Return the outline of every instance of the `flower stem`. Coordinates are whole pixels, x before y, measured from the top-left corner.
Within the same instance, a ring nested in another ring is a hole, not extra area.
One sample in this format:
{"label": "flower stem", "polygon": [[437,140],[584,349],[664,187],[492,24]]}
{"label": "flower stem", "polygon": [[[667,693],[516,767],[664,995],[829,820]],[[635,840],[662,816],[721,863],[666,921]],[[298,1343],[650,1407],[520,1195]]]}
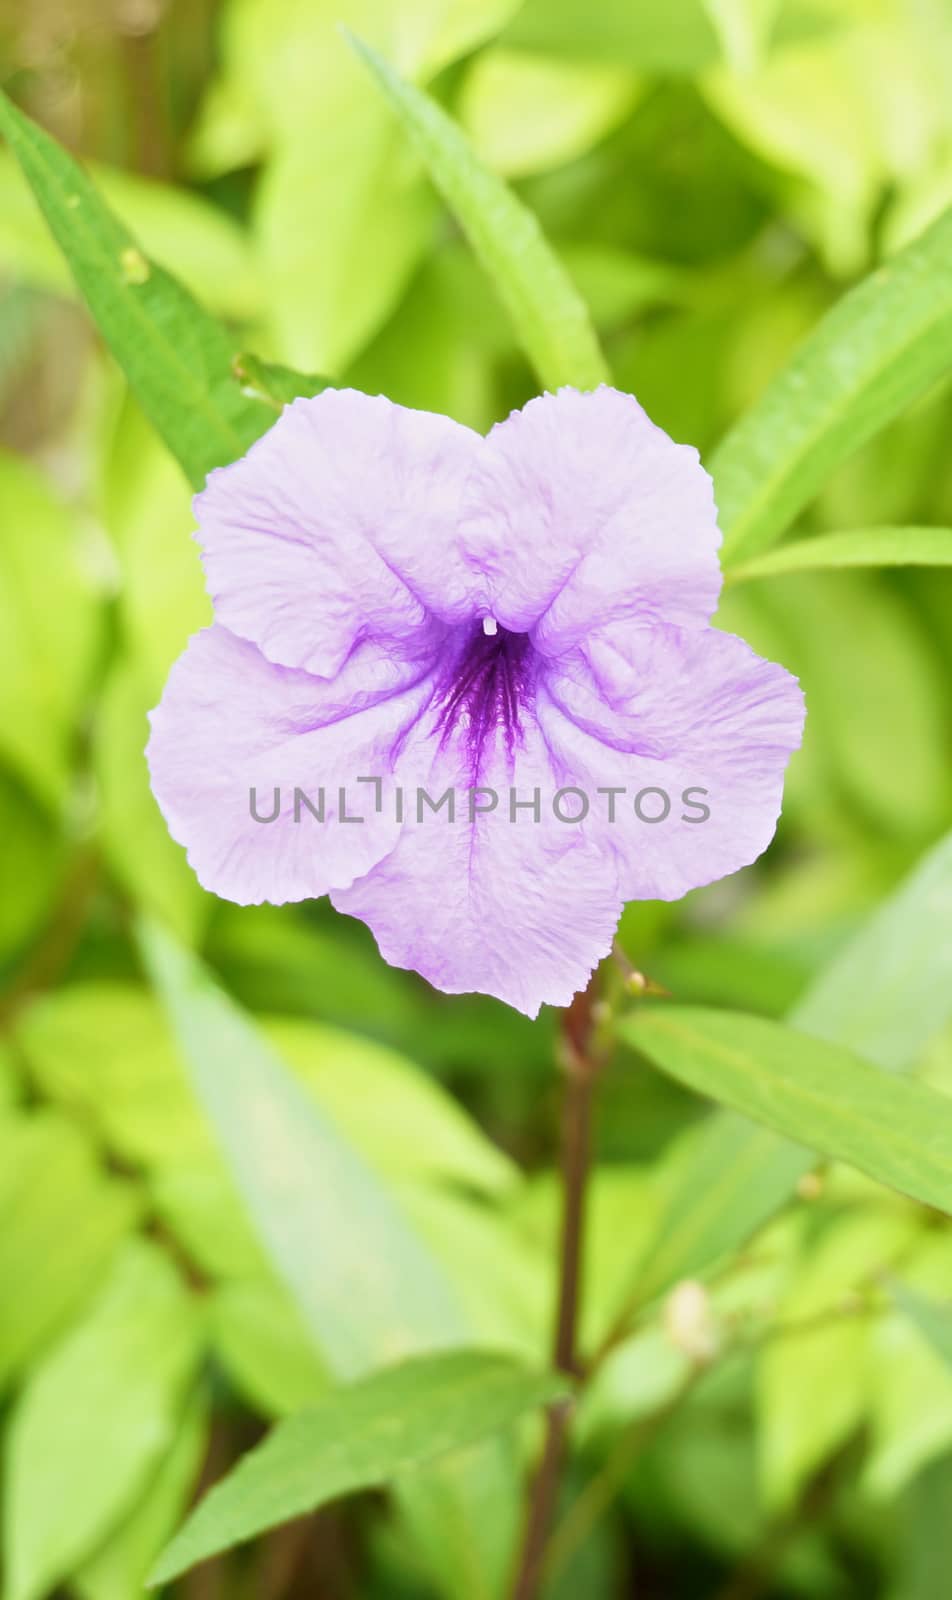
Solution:
{"label": "flower stem", "polygon": [[[586,989],[575,998],[562,1017],[562,1059],[565,1075],[562,1126],[562,1215],[559,1255],[558,1297],[553,1356],[557,1369],[573,1376],[579,1375],[578,1327],[586,1199],[590,1167],[592,1107],[595,1086],[602,1062],[593,1045],[595,1026],[595,977]],[[571,1406],[562,1402],[547,1411],[545,1444],[530,1495],[529,1513],[511,1600],[535,1600],[542,1579],[546,1544],[557,1499]]]}

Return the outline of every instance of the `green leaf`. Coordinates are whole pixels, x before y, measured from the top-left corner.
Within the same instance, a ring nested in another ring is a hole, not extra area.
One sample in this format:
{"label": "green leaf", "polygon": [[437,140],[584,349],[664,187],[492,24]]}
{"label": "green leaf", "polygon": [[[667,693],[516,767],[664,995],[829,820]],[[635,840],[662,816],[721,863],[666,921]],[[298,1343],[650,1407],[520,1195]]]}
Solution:
{"label": "green leaf", "polygon": [[952,278],[947,267],[952,253],[952,211],[947,212],[918,238],[849,292],[826,314],[756,404],[732,429],[710,459],[724,536],[725,567],[750,556],[772,543],[819,491],[828,475],[849,455],[946,374],[952,364]]}
{"label": "green leaf", "polygon": [[263,1278],[226,1283],[215,1291],[210,1302],[211,1336],[215,1353],[234,1384],[257,1410],[268,1417],[290,1415],[320,1398],[328,1387],[328,1377],[298,1310],[284,1286],[271,1279]]}
{"label": "green leaf", "polygon": [[599,143],[610,130],[626,119],[643,90],[640,82],[630,70],[615,63],[568,62],[521,51],[491,48],[480,53],[465,76],[458,116],[479,160],[503,177],[517,178],[566,164]]}
{"label": "green leaf", "polygon": [[868,1421],[869,1441],[861,1487],[878,1499],[891,1499],[934,1458],[947,1455],[952,1443],[952,1362],[949,1351],[949,1246],[943,1231],[929,1229],[915,1251],[904,1252],[893,1265],[902,1280],[886,1275],[881,1286],[894,1301],[893,1309],[878,1317],[870,1350]]}
{"label": "green leaf", "polygon": [[395,1177],[442,1179],[488,1194],[502,1194],[516,1186],[520,1177],[515,1163],[494,1146],[447,1091],[396,1051],[374,1041],[315,1023],[276,1019],[267,1023],[267,1036],[336,1125],[377,1169]]}
{"label": "green leaf", "polygon": [[897,1305],[916,1326],[947,1367],[952,1371],[952,1306],[937,1301],[897,1279],[890,1279],[887,1286]]}
{"label": "green leaf", "polygon": [[138,1504],[72,1578],[70,1588],[85,1600],[138,1600],[157,1557],[174,1532],[188,1504],[208,1444],[208,1402],[202,1391],[195,1393],[178,1424],[175,1438],[164,1453]]}
{"label": "green leaf", "polygon": [[198,1327],[191,1299],[169,1260],[158,1247],[140,1240],[127,1244],[103,1290],[84,1321],[77,1325],[32,1374],[14,1406],[6,1438],[4,1526],[7,1600],[30,1600],[47,1592],[84,1560],[131,1508],[174,1439],[181,1394],[198,1354]]}
{"label": "green leaf", "polygon": [[704,0],[598,0],[526,0],[500,39],[503,44],[581,60],[607,61],[657,73],[691,73],[717,59],[718,37]]}
{"label": "green leaf", "polygon": [[93,765],[99,797],[98,836],[105,861],[135,905],[165,918],[181,937],[191,942],[200,937],[214,904],[213,898],[202,889],[187,862],[185,850],[171,838],[152,791],[143,754],[149,733],[148,712],[157,699],[137,661],[121,653],[115,660],[101,690],[93,751]]}
{"label": "green leaf", "polygon": [[890,566],[952,566],[952,529],[929,527],[877,527],[831,533],[786,544],[762,556],[729,568],[727,575],[728,583],[803,571]]}
{"label": "green leaf", "polygon": [[35,802],[23,785],[0,767],[0,880],[5,888],[0,903],[0,965],[6,964],[18,949],[35,936],[44,922],[51,917],[54,899],[67,864],[66,840],[59,828]]}
{"label": "green leaf", "polygon": [[942,1592],[948,1574],[948,1530],[952,1506],[952,1455],[947,1454],[930,1464],[914,1480],[900,1503],[897,1548],[891,1564],[893,1583],[891,1590],[892,1600],[932,1600]]}
{"label": "green leaf", "polygon": [[22,1095],[22,1088],[14,1055],[5,1039],[0,1039],[0,1118],[4,1117],[11,1109],[21,1103]]}
{"label": "green leaf", "polygon": [[947,931],[952,927],[952,836],[950,832],[924,858],[820,973],[791,1012],[789,1020],[799,1030],[850,1048],[889,1072],[907,1069],[952,1016],[952,948]]}
{"label": "green leaf", "polygon": [[[790,797],[813,824],[822,827],[831,811],[839,829],[861,834],[870,824],[924,843],[948,824],[952,771],[946,755],[948,693],[936,668],[935,647],[917,611],[897,585],[883,584],[875,574],[853,571],[790,575],[783,584],[728,589],[718,624],[747,638],[759,654],[776,655],[798,675],[810,710],[811,736],[792,776]],[[769,647],[772,635],[779,641],[776,653]],[[745,626],[745,610],[753,625]]]}
{"label": "green leaf", "polygon": [[[937,845],[813,982],[787,1019],[801,1032],[851,1048],[889,1072],[907,1069],[952,1013],[952,952],[935,931],[952,925],[952,834]],[[816,1162],[815,1154],[726,1110],[710,1116],[675,1155],[676,1166],[653,1241],[642,1257],[636,1282],[638,1301],[653,1298],[681,1277],[700,1275],[742,1244],[794,1195],[797,1183]]]}
{"label": "green leaf", "polygon": [[184,939],[198,938],[214,902],[198,885],[181,848],[171,839],[150,789],[143,751],[148,735],[147,711],[157,703],[170,667],[193,633],[213,620],[198,551],[192,535],[195,524],[188,484],[137,404],[128,395],[110,434],[103,471],[102,516],[116,547],[121,573],[118,599],[123,643],[115,650],[100,695],[93,737],[93,764],[99,792],[98,829],[101,848],[111,870],[134,902],[166,917]]}
{"label": "green leaf", "polygon": [[934,1457],[947,1455],[952,1445],[952,1374],[912,1320],[898,1311],[881,1318],[870,1342],[868,1357],[867,1425],[869,1432],[869,1447],[863,1469],[862,1490],[878,1500],[893,1499]]}
{"label": "green leaf", "polygon": [[[203,1165],[203,1175],[222,1180],[215,1144],[199,1114],[164,1012],[151,993],[138,984],[104,979],[72,983],[62,991],[36,998],[17,1020],[17,1043],[43,1093],[85,1119],[119,1158],[145,1167]],[[438,1083],[390,1047],[340,1029],[299,1019],[265,1018],[258,1025],[320,1109],[376,1170],[390,1178],[448,1182],[486,1194],[504,1195],[518,1184],[518,1171]]]}
{"label": "green leaf", "polygon": [[[185,648],[191,635],[212,622],[213,614],[194,533],[195,525],[191,491],[179,468],[131,395],[127,395],[110,433],[102,467],[101,517],[114,545],[120,569],[118,600],[122,645],[111,665],[114,672],[122,667],[139,678],[149,707],[158,701],[171,665]],[[140,743],[135,764],[142,766]]]}
{"label": "green leaf", "polygon": [[705,0],[705,8],[717,33],[726,62],[738,74],[750,74],[757,68],[766,52],[783,0]]}
{"label": "green leaf", "polygon": [[214,966],[224,973],[247,1008],[307,1016],[314,1012],[314,994],[320,994],[321,1022],[404,1043],[411,1049],[422,1045],[432,1057],[428,1037],[419,1025],[423,1012],[422,994],[399,973],[381,961],[374,945],[359,938],[341,938],[341,926],[309,917],[307,911],[267,905],[240,907],[222,901],[218,906],[209,953]]}
{"label": "green leaf", "polygon": [[810,1476],[861,1424],[869,1404],[867,1354],[876,1323],[850,1308],[850,1294],[885,1268],[920,1232],[919,1218],[908,1208],[874,1206],[848,1211],[817,1239],[807,1229],[802,1254],[778,1299],[775,1318],[756,1362],[757,1419],[760,1466],[766,1499],[776,1512],[790,1509]]}
{"label": "green leaf", "polygon": [[0,1121],[0,1305],[0,1387],[44,1346],[82,1306],[108,1268],[119,1243],[136,1222],[141,1201],[130,1183],[107,1177],[98,1164],[93,1148],[78,1128],[50,1111],[4,1116]]}
{"label": "green leaf", "polygon": [[[350,58],[333,60],[339,86],[328,94],[318,78],[306,91],[307,103],[292,136],[278,143],[256,197],[255,228],[265,277],[275,352],[291,362],[337,371],[344,368],[397,307],[413,273],[434,238],[437,204],[415,156],[394,134],[391,117],[368,81],[361,81]],[[326,76],[334,50],[344,56],[341,39],[325,37]]]}
{"label": "green leaf", "polygon": [[922,1084],[880,1071],[846,1049],[827,1044],[780,1024],[751,1016],[696,1007],[648,1006],[619,1025],[623,1037],[683,1084],[831,1158],[846,1161],[876,1180],[936,1209],[952,1213],[952,1100]]}
{"label": "green leaf", "polygon": [[[245,320],[258,316],[262,308],[261,286],[248,235],[229,213],[192,190],[177,187],[127,171],[91,162],[86,169],[103,201],[140,242],[146,255],[177,275],[189,292],[220,315]],[[11,152],[0,150],[0,260],[6,277],[60,294],[76,293],[67,265],[38,212]]]}
{"label": "green leaf", "polygon": [[144,986],[107,979],[72,984],[57,992],[37,997],[19,1016],[14,1039],[33,1080],[45,1096],[94,1129],[97,1137],[123,1162],[142,1167],[207,1159],[213,1146],[195,1109],[160,1007]]}
{"label": "green leaf", "polygon": [[274,420],[273,408],[244,394],[231,366],[236,352],[226,329],[203,311],[175,279],[144,255],[134,238],[110,211],[81,167],[49,136],[0,93],[0,131],[6,136],[100,329],[149,418],[196,487],[201,487],[210,469],[238,458]]}
{"label": "green leaf", "polygon": [[[222,1164],[206,1161],[197,1163],[187,1161],[163,1166],[150,1181],[150,1194],[158,1215],[171,1234],[203,1274],[215,1280],[244,1280],[268,1275],[268,1259],[254,1230],[228,1171]],[[308,1334],[313,1344],[313,1334],[309,1328]]]}
{"label": "green leaf", "polygon": [[501,180],[479,163],[459,127],[428,95],[402,79],[378,53],[349,34],[354,49],[363,58],[424,160],[433,181],[460,224],[512,319],[514,330],[543,387],[553,390],[566,383],[587,390],[608,379],[608,370],[586,308],[562,266],[544,238],[536,219]]}
{"label": "green leaf", "polygon": [[472,1342],[532,1358],[548,1337],[552,1305],[551,1256],[535,1239],[524,1239],[513,1227],[511,1215],[485,1203],[484,1198],[422,1184],[401,1186],[401,1199],[458,1295],[473,1335]]}
{"label": "green leaf", "polygon": [[681,1279],[696,1277],[733,1250],[784,1205],[807,1164],[801,1147],[787,1144],[768,1129],[753,1127],[740,1117],[725,1113],[705,1118],[700,1127],[690,1130],[675,1150],[663,1204],[649,1244],[640,1261],[632,1294],[640,1304],[651,1301]]}
{"label": "green leaf", "polygon": [[246,396],[264,402],[277,412],[297,397],[314,397],[329,386],[329,380],[319,376],[301,374],[284,365],[264,362],[249,352],[242,352],[234,357],[232,367],[234,375]]}
{"label": "green leaf", "polygon": [[3,559],[0,565],[0,753],[43,802],[54,808],[61,804],[71,771],[72,746],[100,641],[101,608],[95,585],[84,566],[80,530],[75,519],[36,470],[10,454],[0,452],[0,496],[3,506]]}
{"label": "green leaf", "polygon": [[[737,28],[720,30],[735,70],[716,69],[703,80],[702,92],[752,158],[773,168],[779,180],[774,202],[835,276],[851,276],[867,267],[871,240],[895,238],[895,228],[880,228],[878,215],[884,193],[896,191],[905,202],[925,171],[934,182],[936,167],[911,155],[907,141],[911,124],[916,126],[923,151],[942,139],[948,124],[948,100],[941,70],[936,71],[936,28],[930,6],[833,4],[816,7],[786,2],[775,17],[773,47],[760,64],[739,61]],[[708,0],[712,13],[719,12],[726,22],[730,12],[777,10],[776,0]],[[925,219],[932,220],[940,208],[935,202]],[[889,206],[891,224],[896,207]]]}
{"label": "green leaf", "polygon": [[170,1580],[205,1558],[351,1492],[387,1484],[399,1474],[506,1428],[526,1411],[568,1398],[571,1387],[563,1377],[530,1374],[507,1359],[482,1353],[461,1351],[439,1356],[419,1358],[380,1372],[333,1393],[312,1408],[279,1424],[261,1446],[246,1455],[231,1475],[211,1491],[164,1554],[151,1578],[154,1584]]}
{"label": "green leaf", "polygon": [[154,923],[142,924],[141,944],[146,965],[167,1010],[193,1085],[224,1152],[251,1219],[273,1263],[299,1303],[316,1340],[335,1372],[350,1378],[391,1356],[425,1345],[461,1342],[464,1325],[447,1287],[398,1204],[283,1065],[278,1055],[196,962]]}
{"label": "green leaf", "polygon": [[[245,1377],[259,1396],[288,1391],[287,1379],[294,1384],[293,1360],[272,1363],[275,1372],[268,1376],[254,1346],[266,1346],[271,1337],[299,1347],[304,1325],[284,1286],[271,1283],[267,1260],[226,1171],[184,1162],[164,1167],[150,1182],[150,1196],[161,1220],[204,1274],[223,1283],[223,1302],[229,1310],[227,1361],[239,1382]],[[551,1297],[547,1256],[514,1233],[506,1214],[478,1199],[456,1192],[398,1172],[400,1203],[452,1287],[463,1311],[470,1340],[499,1348],[535,1351],[547,1328]],[[312,1382],[314,1360],[307,1362],[306,1381]],[[342,1083],[349,1082],[343,1062]],[[234,1301],[226,1292],[235,1287]]]}
{"label": "green leaf", "polygon": [[[262,163],[250,213],[266,294],[269,346],[277,357],[307,369],[342,372],[394,313],[415,271],[434,243],[438,207],[415,153],[394,132],[392,117],[373,83],[340,36],[338,22],[354,20],[411,81],[425,80],[457,58],[470,53],[505,20],[520,0],[402,0],[398,7],[386,0],[247,0],[229,11],[220,31],[221,70],[204,102],[192,143],[204,176]],[[393,387],[375,378],[373,388],[394,394]]]}

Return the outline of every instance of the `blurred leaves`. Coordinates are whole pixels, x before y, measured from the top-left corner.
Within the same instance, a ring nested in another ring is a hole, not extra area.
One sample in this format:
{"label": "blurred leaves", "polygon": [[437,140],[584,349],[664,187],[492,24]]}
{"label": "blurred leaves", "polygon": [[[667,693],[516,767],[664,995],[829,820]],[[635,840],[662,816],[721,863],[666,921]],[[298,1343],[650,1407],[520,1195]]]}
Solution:
{"label": "blurred leaves", "polygon": [[[307,1169],[317,1187],[316,1211],[304,1212],[297,1192],[292,1213],[301,1219],[300,1285],[321,1320],[320,1332],[333,1360],[371,1364],[396,1352],[400,1328],[417,1327],[421,1337],[465,1339],[468,1313],[453,1309],[462,1284],[471,1284],[478,1309],[506,1256],[506,1233],[497,1225],[481,1243],[478,1213],[451,1213],[448,1227],[444,1202],[424,1204],[422,1183],[449,1180],[500,1198],[513,1186],[514,1169],[473,1127],[449,1098],[390,1050],[332,1029],[299,1022],[267,1024],[269,1042],[254,1047],[268,1055],[276,1044],[296,1072],[294,1138],[300,1142],[313,1116],[329,1141]],[[209,1305],[209,1338],[238,1389],[269,1414],[285,1414],[323,1391],[330,1374],[314,1348],[314,1335],[286,1290],[275,1281],[233,1185],[196,1113],[173,1041],[155,1002],[137,986],[86,982],[25,1010],[15,1038],[33,1079],[47,1095],[95,1127],[98,1135],[123,1161],[148,1168],[151,1202],[164,1225],[200,1271],[218,1281]],[[503,1461],[475,1459],[442,1488],[430,1514],[427,1483],[405,1486],[406,1515],[446,1552],[435,1555],[460,1577],[460,1541],[468,1538],[465,1521],[440,1534],[440,1518],[459,1494],[486,1494],[486,1485],[502,1471],[503,1494],[514,1507]],[[368,1208],[394,1228],[381,1248],[393,1268],[397,1309],[394,1320],[377,1260],[353,1249],[354,1237],[363,1237]],[[392,1179],[415,1181],[414,1200],[409,1212],[390,1198],[377,1174],[343,1143],[344,1133]],[[424,1302],[403,1299],[414,1259],[422,1261],[417,1285],[434,1281],[433,1320]],[[261,1147],[266,1185],[286,1181],[269,1144]],[[260,1092],[240,1098],[241,1114],[261,1129]],[[474,1552],[467,1592],[482,1594],[488,1581]],[[356,1296],[336,1290],[334,1272],[361,1276]],[[420,1211],[422,1235],[436,1234],[431,1265],[413,1229]],[[501,1560],[507,1547],[485,1542],[485,1561]],[[340,1175],[349,1171],[359,1188],[344,1192]],[[281,1200],[275,1226],[285,1226],[289,1212]],[[506,1518],[496,1524],[497,1538],[508,1539]],[[233,1053],[221,1087],[233,1082]],[[517,1342],[504,1321],[507,1343]],[[437,1314],[445,1303],[449,1323]]]}
{"label": "blurred leaves", "polygon": [[127,1245],[87,1317],[81,1320],[30,1377],[15,1406],[6,1440],[4,1529],[7,1558],[6,1593],[14,1600],[27,1600],[44,1593],[83,1560],[133,1506],[137,1494],[172,1443],[180,1398],[199,1351],[196,1313],[171,1263],[157,1247],[138,1241]]}
{"label": "blurred leaves", "polygon": [[99,638],[99,605],[91,552],[85,551],[76,521],[36,471],[11,455],[0,455],[0,487],[4,508],[3,562],[0,566],[0,752],[53,813],[63,805],[73,763],[81,709],[91,684]]}
{"label": "blurred leaves", "polygon": [[72,1585],[83,1600],[127,1600],[144,1588],[153,1563],[182,1516],[200,1468],[206,1444],[208,1415],[208,1399],[197,1390],[180,1416],[175,1436],[163,1453],[141,1499],[76,1574]]}
{"label": "blurred leaves", "polygon": [[512,319],[514,329],[543,387],[554,391],[565,383],[587,390],[608,379],[608,372],[584,303],[545,240],[537,222],[498,178],[479,163],[460,130],[435,102],[398,76],[383,58],[356,38],[354,44],[422,155],[432,179],[454,213]]}
{"label": "blurred leaves", "polygon": [[97,1161],[95,1149],[79,1128],[54,1112],[8,1113],[0,1121],[0,1288],[4,1312],[0,1328],[0,1386],[77,1316],[107,1270],[119,1243],[139,1219],[139,1199],[131,1183],[106,1176]]}
{"label": "blurred leaves", "polygon": [[[392,1198],[282,1065],[279,1057],[203,970],[152,923],[142,933],[144,958],[168,1013],[198,1097],[222,1147],[255,1228],[270,1258],[298,1301],[320,1349],[340,1376],[355,1376],[386,1354],[392,1358],[422,1346],[431,1348],[460,1341],[461,1323],[449,1291]],[[348,1218],[347,1231],[328,1225],[334,1212]],[[360,1252],[350,1247],[353,1237],[361,1238]]]}
{"label": "blurred leaves", "polygon": [[[862,270],[868,261],[870,228],[884,193],[901,187],[923,171],[930,172],[942,161],[950,130],[947,66],[936,40],[946,19],[943,6],[928,0],[883,0],[875,5],[858,5],[849,0],[829,0],[821,6],[775,5],[774,48],[756,60],[754,40],[739,36],[738,17],[768,11],[770,7],[742,0],[740,4],[711,4],[712,14],[720,17],[730,66],[716,68],[705,80],[705,92],[739,137],[785,176],[783,202],[789,213],[814,241],[833,272],[847,274]],[[937,207],[919,225],[935,218]]]}
{"label": "blurred leaves", "polygon": [[[321,1396],[328,1386],[328,1375],[298,1310],[283,1286],[269,1278],[249,1276],[219,1285],[210,1302],[210,1337],[217,1356],[239,1393],[266,1416],[281,1416],[298,1411]],[[226,1223],[231,1220],[231,1208],[226,1210]]]}
{"label": "blurred leaves", "polygon": [[67,854],[65,840],[49,811],[39,806],[20,780],[0,768],[0,875],[5,891],[0,902],[0,967],[33,936],[49,913]]}
{"label": "blurred leaves", "polygon": [[187,865],[184,852],[170,837],[151,792],[143,756],[148,733],[147,711],[155,704],[156,695],[134,662],[117,660],[109,674],[100,699],[94,755],[94,770],[100,794],[99,829],[104,855],[116,877],[137,904],[167,920],[184,939],[194,940],[203,928],[211,903]]}
{"label": "blurred leaves", "polygon": [[925,844],[942,828],[949,813],[951,771],[945,756],[948,708],[934,671],[934,645],[899,590],[862,571],[790,574],[768,586],[728,590],[717,620],[732,630],[739,628],[755,647],[782,660],[799,676],[814,721],[811,740],[790,765],[787,804],[813,808],[809,819],[815,829],[840,838],[850,827],[860,833],[871,825]]}
{"label": "blurred leaves", "polygon": [[637,79],[630,71],[612,64],[579,64],[513,50],[491,49],[479,54],[466,78],[460,101],[460,120],[472,143],[475,155],[492,170],[505,177],[519,177],[562,164],[589,149],[629,114],[641,90]]}
{"label": "blurred leaves", "polygon": [[[97,508],[112,545],[119,571],[117,606],[121,637],[111,665],[114,673],[137,673],[151,705],[157,701],[170,666],[186,645],[190,635],[210,623],[212,616],[197,546],[192,536],[195,524],[188,485],[137,405],[127,399],[109,419],[104,440]],[[142,722],[143,745],[148,731]]]}
{"label": "blurred leaves", "polygon": [[868,1351],[876,1307],[869,1304],[869,1286],[863,1295],[852,1287],[886,1270],[916,1230],[916,1217],[881,1207],[862,1211],[839,1222],[804,1251],[779,1299],[775,1336],[767,1341],[757,1363],[757,1395],[760,1426],[760,1471],[767,1503],[775,1510],[789,1510],[813,1472],[863,1424],[874,1370]]}
{"label": "blurred leaves", "polygon": [[686,1133],[669,1159],[664,1177],[664,1202],[655,1220],[648,1246],[639,1261],[631,1300],[646,1304],[680,1280],[693,1278],[727,1255],[785,1204],[804,1164],[802,1151],[796,1146],[784,1151],[771,1131],[755,1128],[739,1117],[722,1114],[704,1119],[700,1126]]}
{"label": "blurred leaves", "polygon": [[893,1280],[888,1287],[897,1303],[933,1347],[947,1367],[952,1368],[952,1318],[948,1305],[941,1305],[899,1280]]}
{"label": "blurred leaves", "polygon": [[428,76],[470,50],[495,31],[515,8],[515,0],[411,0],[397,10],[386,0],[317,0],[305,7],[293,0],[248,0],[226,11],[222,45],[223,69],[194,136],[194,155],[202,171],[226,170],[268,151],[269,159],[254,201],[252,223],[259,250],[269,316],[279,357],[307,369],[337,373],[390,315],[433,236],[436,209],[413,154],[393,138],[392,119],[338,32],[341,22],[356,27],[412,78]]}
{"label": "blurred leaves", "polygon": [[[22,1014],[15,1035],[33,1076],[48,1097],[83,1117],[122,1161],[149,1167],[209,1163],[217,1149],[198,1112],[177,1046],[162,1009],[148,992],[134,984],[106,980],[72,985],[56,995],[37,1000]],[[278,1051],[312,1106],[359,1149],[364,1158],[390,1176],[449,1181],[488,1195],[504,1195],[517,1181],[517,1169],[493,1146],[448,1095],[396,1051],[329,1026],[286,1019],[259,1019],[258,1025],[269,1052]]]}
{"label": "blurred leaves", "polygon": [[868,1392],[870,1447],[861,1482],[868,1493],[880,1501],[895,1496],[925,1465],[941,1457],[952,1446],[952,1372],[942,1348],[949,1296],[952,1291],[948,1244],[945,1237],[927,1234],[914,1252],[908,1252],[881,1284],[886,1298],[884,1312],[872,1328],[868,1356],[871,1374]]}
{"label": "blurred leaves", "polygon": [[[319,1350],[336,1377],[352,1378],[400,1355],[466,1343],[467,1323],[451,1280],[443,1274],[396,1199],[283,1067],[279,1056],[193,958],[154,923],[142,923],[140,937],[144,960],[169,1015],[196,1093],[219,1140],[251,1220],[273,1266],[296,1301]],[[451,1580],[474,1596],[491,1593],[507,1563],[514,1528],[506,1516],[497,1514],[490,1539],[476,1551],[463,1507],[474,1497],[493,1491],[500,1508],[515,1506],[515,1473],[502,1451],[472,1457],[458,1479],[421,1478],[411,1481],[403,1504],[444,1584]],[[445,1522],[450,1505],[460,1532],[446,1533]],[[469,1551],[461,1568],[462,1546]]]}
{"label": "blurred leaves", "polygon": [[907,1071],[952,1015],[949,975],[952,968],[952,840],[950,833],[928,852],[893,893],[841,948],[819,973],[791,1012],[790,1021],[798,1030],[850,1048],[887,1071]]}
{"label": "blurred leaves", "polygon": [[633,7],[624,0],[539,0],[526,0],[502,36],[506,44],[529,49],[537,48],[576,59],[620,62],[647,72],[692,72],[716,59],[718,43],[714,22],[704,0],[651,0]]}

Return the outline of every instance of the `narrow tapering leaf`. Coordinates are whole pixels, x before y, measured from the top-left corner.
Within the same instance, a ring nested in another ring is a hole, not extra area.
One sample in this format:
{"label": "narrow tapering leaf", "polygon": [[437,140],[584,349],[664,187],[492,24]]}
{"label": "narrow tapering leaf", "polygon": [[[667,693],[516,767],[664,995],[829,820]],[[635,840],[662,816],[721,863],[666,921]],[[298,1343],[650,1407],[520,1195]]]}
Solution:
{"label": "narrow tapering leaf", "polygon": [[817,325],[751,410],[732,429],[710,460],[724,535],[724,565],[747,559],[774,541],[819,491],[828,475],[847,457],[952,368],[952,213],[949,209],[918,238],[842,297]]}
{"label": "narrow tapering leaf", "polygon": [[[791,1026],[820,1040],[856,1051],[885,1071],[907,1071],[929,1039],[945,1025],[952,1013],[952,834],[948,834],[924,859],[812,983],[787,1018]],[[651,1298],[681,1277],[703,1274],[728,1253],[744,1244],[796,1191],[796,1185],[816,1163],[815,1153],[726,1109],[706,1119],[679,1168],[652,1241],[638,1267],[635,1294],[639,1301]]]}
{"label": "narrow tapering leaf", "polygon": [[698,1007],[652,1005],[622,1023],[623,1037],[668,1073],[691,1088],[824,1155],[850,1163],[880,1183],[952,1215],[952,1099],[915,1080],[886,1073],[846,1049],[821,1042],[784,1025],[754,1016]]}
{"label": "narrow tapering leaf", "polygon": [[[266,396],[249,391],[234,367],[236,344],[224,326],[204,311],[174,277],[150,260],[104,201],[81,165],[0,92],[0,126],[69,265],[93,317],[144,410],[194,486],[199,488],[212,468],[238,458],[275,420],[275,406]],[[284,398],[289,398],[287,376],[282,382]]]}
{"label": "narrow tapering leaf", "polygon": [[893,566],[952,566],[952,528],[920,527],[889,527],[885,526],[835,532],[785,544],[751,560],[729,568],[726,581],[733,582],[798,572]]}
{"label": "narrow tapering leaf", "polygon": [[202,1560],[348,1493],[388,1484],[400,1474],[505,1429],[525,1411],[569,1397],[570,1386],[562,1376],[530,1374],[507,1358],[473,1350],[411,1360],[329,1394],[312,1408],[278,1424],[265,1441],[241,1460],[236,1469],[207,1495],[162,1556],[152,1576],[152,1583],[167,1582]]}
{"label": "narrow tapering leaf", "polygon": [[535,217],[500,178],[481,164],[458,125],[429,95],[402,79],[378,53],[347,31],[349,41],[371,71],[421,155],[432,180],[457,219],[512,319],[514,331],[542,385],[553,390],[566,383],[587,390],[608,379],[609,372],[585,304],[545,237]]}

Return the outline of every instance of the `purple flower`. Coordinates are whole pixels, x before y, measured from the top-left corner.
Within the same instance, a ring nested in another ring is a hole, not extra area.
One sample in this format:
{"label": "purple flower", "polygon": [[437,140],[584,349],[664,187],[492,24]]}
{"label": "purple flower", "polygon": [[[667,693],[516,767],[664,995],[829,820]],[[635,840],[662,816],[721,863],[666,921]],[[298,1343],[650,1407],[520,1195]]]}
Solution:
{"label": "purple flower", "polygon": [[452,421],[348,390],[294,402],[243,460],[213,473],[195,505],[216,623],[197,635],[171,671],[147,747],[153,788],[168,824],[205,888],[239,903],[294,901],[329,894],[336,908],[368,922],[388,963],[415,969],[443,991],[491,993],[532,1016],[541,1003],[566,1004],[609,949],[624,901],[674,898],[750,863],[768,846],[779,814],[785,763],[800,740],[805,709],[796,679],[709,624],[721,584],[713,488],[693,449],[673,444],[631,397],[605,387],[586,395],[570,389],[536,399],[483,437]]}

